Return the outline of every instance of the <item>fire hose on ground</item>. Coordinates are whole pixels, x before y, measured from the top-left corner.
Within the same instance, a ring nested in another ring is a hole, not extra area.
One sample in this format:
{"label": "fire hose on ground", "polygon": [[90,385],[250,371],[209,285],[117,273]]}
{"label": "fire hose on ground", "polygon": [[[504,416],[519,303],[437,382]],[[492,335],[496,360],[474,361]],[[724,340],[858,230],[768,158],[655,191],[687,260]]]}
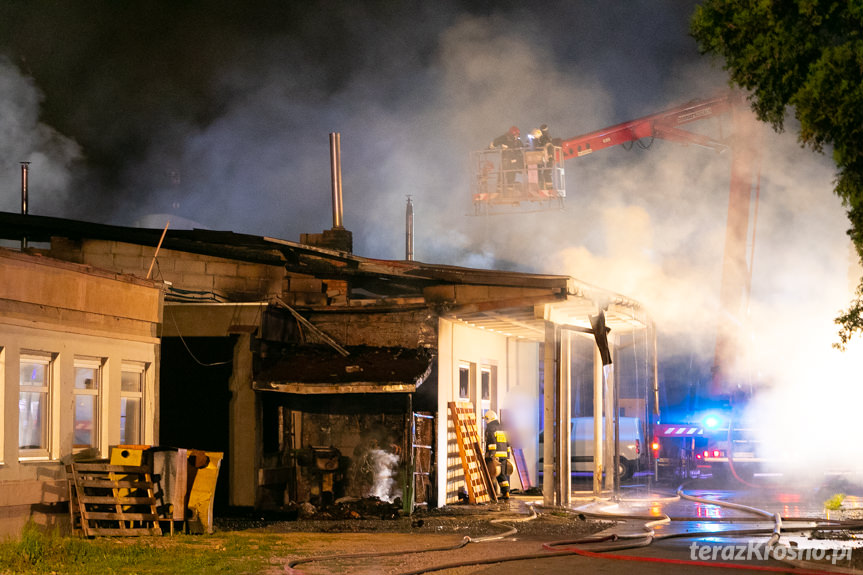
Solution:
{"label": "fire hose on ground", "polygon": [[466,536],[458,544],[444,547],[384,552],[330,555],[298,559],[288,563],[286,567],[286,574],[298,575],[303,572],[293,569],[298,565],[307,563],[349,559],[381,557],[442,551],[450,551],[460,549],[470,543],[479,543],[504,539],[517,533],[517,529],[513,526],[505,524],[529,521],[537,518],[534,506],[529,504],[530,515],[523,517],[494,519],[489,522],[494,525],[504,525],[508,528],[503,532],[498,534],[474,538]]}
{"label": "fire hose on ground", "polygon": [[[405,573],[400,575],[415,575],[469,566],[551,558],[573,555],[596,558],[667,564],[685,566],[714,567],[780,573],[788,572],[789,568],[781,567],[750,565],[711,561],[702,561],[618,554],[610,552],[649,546],[654,541],[668,539],[704,536],[704,532],[678,533],[656,536],[653,526],[680,520],[694,520],[703,521],[703,518],[672,518],[666,515],[661,516],[627,515],[589,512],[574,510],[582,515],[600,519],[645,521],[642,527],[645,531],[641,533],[591,536],[573,540],[550,542],[542,545],[546,552],[506,557],[464,561],[435,566]],[[775,526],[771,529],[763,528],[722,531],[723,536],[749,536],[770,534],[769,545],[775,545],[778,540],[782,522],[781,516],[749,506],[694,497],[684,494],[682,486],[678,489],[677,497],[708,504],[728,507],[773,520]],[[836,522],[818,525],[821,518],[810,520],[817,525],[786,528],[785,531],[807,531],[815,528],[834,529],[863,528],[863,522]],[[829,575],[836,572],[820,570],[794,568],[793,572],[798,575]],[[734,518],[739,522],[745,518]]]}
{"label": "fire hose on ground", "polygon": [[[701,537],[708,533],[699,531],[659,535],[655,533],[654,527],[676,521],[703,521],[703,518],[662,516],[630,515],[585,511],[583,507],[573,510],[562,510],[595,519],[640,521],[642,532],[591,536],[576,539],[549,542],[542,544],[543,552],[511,556],[461,561],[433,566],[403,573],[400,575],[418,575],[462,567],[578,555],[585,557],[688,566],[710,567],[781,573],[790,571],[787,567],[751,565],[712,561],[702,561],[621,554],[612,552],[649,546],[655,541],[677,538]],[[737,518],[725,520],[739,522],[756,521],[766,518],[774,522],[773,528],[736,529],[721,532],[725,537],[742,536],[770,535],[766,547],[771,548],[778,544],[783,520],[780,515],[745,505],[696,497],[686,494],[680,486],[674,499],[680,498],[696,502],[734,509],[755,515],[758,519]],[[470,543],[479,543],[503,539],[515,534],[517,529],[510,525],[508,531],[495,535],[477,538],[465,537],[458,545],[436,548],[389,552],[323,556],[294,560],[287,565],[287,573],[300,574],[292,568],[300,564],[321,561],[401,555],[460,549]],[[787,532],[795,531],[853,529],[863,529],[863,522],[843,521],[824,523],[821,518],[795,518],[794,521],[808,521],[815,525],[784,527]],[[504,518],[492,520],[492,524],[505,524],[532,520],[537,517],[534,506],[529,504],[531,515],[521,518]],[[794,573],[800,575],[831,575],[831,571],[794,568]]]}

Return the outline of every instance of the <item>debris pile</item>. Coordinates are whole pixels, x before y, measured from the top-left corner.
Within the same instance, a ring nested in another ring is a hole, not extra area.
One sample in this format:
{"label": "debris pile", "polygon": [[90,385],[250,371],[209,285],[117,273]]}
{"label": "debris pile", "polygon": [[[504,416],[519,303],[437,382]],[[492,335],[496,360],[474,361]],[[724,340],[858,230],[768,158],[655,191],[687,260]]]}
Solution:
{"label": "debris pile", "polygon": [[400,517],[403,502],[397,497],[391,502],[385,501],[375,496],[363,498],[341,498],[331,505],[317,507],[309,503],[294,504],[296,511],[300,519],[321,520],[358,520],[369,519],[394,520]]}

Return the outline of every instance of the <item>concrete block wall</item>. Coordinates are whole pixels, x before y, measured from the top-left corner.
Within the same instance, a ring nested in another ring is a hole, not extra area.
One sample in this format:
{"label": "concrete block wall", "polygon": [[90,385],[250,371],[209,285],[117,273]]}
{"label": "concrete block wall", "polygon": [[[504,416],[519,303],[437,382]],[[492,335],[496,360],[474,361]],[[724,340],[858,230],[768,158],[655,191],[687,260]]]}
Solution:
{"label": "concrete block wall", "polygon": [[324,286],[324,281],[313,276],[294,274],[290,274],[285,276],[283,283],[283,299],[288,305],[305,306],[319,306],[327,304],[327,297]]}
{"label": "concrete block wall", "polygon": [[332,305],[347,305],[349,297],[349,285],[347,281],[333,280],[326,280],[324,283],[324,288],[328,302]]}
{"label": "concrete block wall", "polygon": [[[301,306],[347,305],[349,298],[349,282],[341,280],[324,280],[308,275],[289,273],[282,267],[247,262],[165,249],[161,249],[151,272],[152,279],[170,282],[175,287],[187,290],[213,291],[232,301],[261,301],[277,295],[290,305]],[[153,260],[154,248],[116,241],[96,240],[75,241],[56,236],[52,240],[51,255],[60,259],[124,273],[145,277]]]}
{"label": "concrete block wall", "polygon": [[[169,282],[177,288],[200,291],[213,291],[232,301],[253,301],[262,300],[281,293],[285,271],[283,267],[245,262],[212,256],[202,255],[166,249],[161,249],[151,272],[151,279]],[[58,258],[130,274],[146,277],[156,248],[121,242],[100,240],[84,240],[80,242],[73,242],[63,238],[53,238],[52,243],[52,255]]]}

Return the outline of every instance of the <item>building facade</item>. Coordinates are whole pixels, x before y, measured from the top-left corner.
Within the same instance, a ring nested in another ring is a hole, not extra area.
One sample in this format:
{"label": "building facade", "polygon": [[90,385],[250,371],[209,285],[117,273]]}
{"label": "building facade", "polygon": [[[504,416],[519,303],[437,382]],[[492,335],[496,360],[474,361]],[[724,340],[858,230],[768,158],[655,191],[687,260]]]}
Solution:
{"label": "building facade", "polygon": [[112,444],[150,444],[157,440],[156,420],[158,405],[159,339],[163,296],[160,284],[135,277],[0,248],[0,379],[5,383],[0,399],[3,421],[0,431],[0,534],[16,533],[29,519],[44,525],[68,526],[66,467],[73,457],[106,457]]}
{"label": "building facade", "polygon": [[[441,505],[453,502],[461,480],[452,473],[451,440],[446,433],[449,401],[471,401],[478,419],[487,408],[500,412],[511,426],[526,463],[524,473],[535,486],[539,478],[538,432],[567,433],[573,366],[580,362],[593,379],[602,379],[602,354],[590,353],[582,362],[572,356],[573,338],[598,351],[600,338],[614,354],[618,335],[646,329],[646,316],[636,301],[560,276],[479,270],[409,261],[380,261],[336,249],[255,236],[197,230],[151,230],[106,226],[48,218],[0,213],[0,223],[7,239],[25,236],[40,247],[29,250],[85,267],[133,277],[165,294],[151,359],[152,409],[143,413],[152,429],[140,438],[146,444],[225,452],[215,500],[217,512],[225,506],[284,510],[304,500],[323,505],[342,496],[396,498],[411,504]],[[558,477],[567,467],[569,442],[560,442],[545,463]],[[430,453],[416,451],[415,430],[420,421],[432,422]],[[565,484],[542,484],[550,502],[564,503]],[[602,339],[591,322],[603,318]],[[52,352],[44,343],[24,348]],[[373,458],[385,460],[385,469],[376,470]],[[384,492],[376,483],[381,474],[386,477]],[[108,356],[80,353],[84,370],[84,358]],[[139,360],[120,358],[120,366]]]}

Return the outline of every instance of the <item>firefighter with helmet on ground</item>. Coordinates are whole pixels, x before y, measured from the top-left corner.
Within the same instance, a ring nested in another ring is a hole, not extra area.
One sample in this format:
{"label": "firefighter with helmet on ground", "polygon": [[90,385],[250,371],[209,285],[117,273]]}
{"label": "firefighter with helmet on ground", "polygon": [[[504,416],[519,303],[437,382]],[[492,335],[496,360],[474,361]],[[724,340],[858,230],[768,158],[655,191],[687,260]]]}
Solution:
{"label": "firefighter with helmet on ground", "polygon": [[495,476],[500,489],[500,498],[509,499],[510,486],[509,479],[512,469],[509,460],[510,448],[506,432],[503,428],[494,411],[488,409],[483,416],[486,422],[485,437],[485,461],[491,475]]}

